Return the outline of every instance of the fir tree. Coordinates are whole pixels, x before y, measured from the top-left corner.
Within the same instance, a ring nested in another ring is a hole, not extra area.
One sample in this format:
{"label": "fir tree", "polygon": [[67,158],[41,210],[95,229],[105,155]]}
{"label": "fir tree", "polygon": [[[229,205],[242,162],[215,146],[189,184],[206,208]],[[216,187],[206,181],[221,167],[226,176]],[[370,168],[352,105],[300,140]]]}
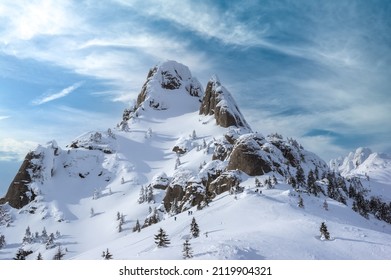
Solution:
{"label": "fir tree", "polygon": [[4,235],[0,235],[0,249],[1,249],[6,245],[5,236]]}
{"label": "fir tree", "polygon": [[145,195],[146,197],[145,192],[144,186],[141,186],[140,192],[139,194],[138,203],[140,204],[144,202],[145,202]]}
{"label": "fir tree", "polygon": [[113,259],[113,255],[110,253],[108,248],[107,247],[106,252],[104,250],[102,253],[102,258],[105,260],[109,260]]}
{"label": "fir tree", "polygon": [[60,247],[59,245],[56,253],[53,258],[53,260],[62,260],[62,259],[65,254],[62,249],[61,246]]}
{"label": "fir tree", "polygon": [[326,225],[325,222],[322,222],[320,228],[320,235],[321,233],[320,238],[323,240],[330,240],[330,235],[329,233]]}
{"label": "fir tree", "polygon": [[318,194],[318,190],[316,184],[316,180],[314,174],[312,170],[310,170],[307,177],[307,190],[310,194],[314,194],[316,197]]}
{"label": "fir tree", "polygon": [[261,183],[259,179],[257,178],[255,178],[255,187],[259,188],[260,186],[261,188]]}
{"label": "fir tree", "polygon": [[167,234],[166,233],[162,228],[160,228],[158,234],[156,234],[154,238],[155,240],[155,244],[156,244],[158,248],[165,247],[167,247],[170,243],[170,241]]}
{"label": "fir tree", "polygon": [[43,260],[42,255],[41,253],[38,253],[36,260]]}
{"label": "fir tree", "polygon": [[192,237],[196,238],[198,237],[200,232],[199,227],[197,223],[195,218],[193,217],[191,224],[190,232],[191,230]]}
{"label": "fir tree", "polygon": [[305,178],[304,171],[300,165],[297,168],[296,177],[296,181],[299,187],[303,187],[305,184]]}
{"label": "fir tree", "polygon": [[26,251],[22,249],[19,249],[16,254],[16,256],[12,259],[17,260],[26,260],[26,257],[34,252],[30,250]]}
{"label": "fir tree", "polygon": [[192,253],[192,249],[191,247],[188,239],[186,239],[186,240],[183,244],[183,257],[184,259],[188,259],[193,257]]}
{"label": "fir tree", "polygon": [[121,231],[122,233],[122,226],[123,224],[121,220],[120,220],[117,227],[118,229],[119,234]]}
{"label": "fir tree", "polygon": [[50,234],[50,235],[47,240],[46,243],[46,249],[50,249],[54,247],[55,246],[54,239],[54,235]]}
{"label": "fir tree", "polygon": [[30,229],[30,227],[28,226],[25,231],[25,235],[23,239],[23,244],[27,244],[32,243],[33,240],[32,235]]}
{"label": "fir tree", "polygon": [[271,180],[271,184],[274,186],[277,185],[278,182],[277,179],[273,173]]}
{"label": "fir tree", "polygon": [[137,232],[135,231],[140,232],[141,231],[141,227],[139,221],[140,220],[137,220],[135,226],[133,228],[133,232]]}
{"label": "fir tree", "polygon": [[153,188],[150,184],[147,188],[146,193],[146,201],[149,203],[153,202],[154,199]]}
{"label": "fir tree", "polygon": [[42,231],[41,238],[42,242],[45,243],[46,243],[49,237],[48,238],[47,232],[45,226]]}
{"label": "fir tree", "polygon": [[91,207],[90,212],[90,217],[94,217],[95,215],[94,209]]}
{"label": "fir tree", "polygon": [[304,202],[301,196],[299,194],[299,198],[297,206],[301,208],[304,208]]}

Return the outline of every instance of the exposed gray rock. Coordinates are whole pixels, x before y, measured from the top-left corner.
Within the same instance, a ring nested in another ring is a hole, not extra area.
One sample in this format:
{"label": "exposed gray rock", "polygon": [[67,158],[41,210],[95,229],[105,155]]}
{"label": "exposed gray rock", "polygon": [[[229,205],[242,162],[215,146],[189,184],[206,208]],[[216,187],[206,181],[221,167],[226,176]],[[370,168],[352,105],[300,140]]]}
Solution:
{"label": "exposed gray rock", "polygon": [[223,87],[217,77],[213,77],[208,83],[206,88],[205,95],[202,102],[199,113],[205,115],[214,115],[216,120],[217,124],[223,127],[228,127],[233,126],[238,127],[242,127],[246,128],[250,130],[249,126],[242,115],[239,109],[231,95],[225,87]]}
{"label": "exposed gray rock", "polygon": [[32,162],[33,159],[38,157],[33,152],[29,152],[26,156],[18,172],[15,177],[11,183],[5,196],[5,197],[0,199],[0,204],[4,204],[8,202],[10,206],[14,208],[19,209],[26,205],[34,199],[36,195],[30,190],[29,185],[31,183],[31,179],[30,175],[29,170],[33,170],[40,167],[39,166],[35,166]]}
{"label": "exposed gray rock", "polygon": [[262,150],[262,146],[266,141],[260,135],[256,134],[251,134],[246,137],[240,138],[236,143],[230,156],[228,165],[227,170],[240,170],[251,176],[255,176],[262,175],[269,172],[273,170],[271,160],[267,157],[267,153]]}

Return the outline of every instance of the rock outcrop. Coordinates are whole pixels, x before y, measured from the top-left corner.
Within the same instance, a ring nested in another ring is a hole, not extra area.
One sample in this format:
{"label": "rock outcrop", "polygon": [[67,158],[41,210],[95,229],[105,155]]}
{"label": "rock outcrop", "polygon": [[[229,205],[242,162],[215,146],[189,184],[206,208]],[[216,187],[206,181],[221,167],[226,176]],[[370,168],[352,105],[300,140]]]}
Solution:
{"label": "rock outcrop", "polygon": [[32,182],[29,170],[30,171],[37,167],[31,162],[37,156],[33,152],[29,152],[26,156],[24,160],[15,177],[11,183],[5,196],[5,197],[0,199],[0,204],[4,204],[4,203],[8,202],[11,207],[19,209],[26,205],[30,202],[35,199],[35,194],[30,190],[29,185]]}
{"label": "rock outcrop", "polygon": [[218,78],[215,75],[208,83],[206,89],[204,98],[202,103],[200,109],[199,113],[205,115],[214,115],[216,120],[216,124],[217,124],[223,127],[231,127],[229,126],[249,128],[249,126],[242,115],[232,96],[226,88],[222,86]]}

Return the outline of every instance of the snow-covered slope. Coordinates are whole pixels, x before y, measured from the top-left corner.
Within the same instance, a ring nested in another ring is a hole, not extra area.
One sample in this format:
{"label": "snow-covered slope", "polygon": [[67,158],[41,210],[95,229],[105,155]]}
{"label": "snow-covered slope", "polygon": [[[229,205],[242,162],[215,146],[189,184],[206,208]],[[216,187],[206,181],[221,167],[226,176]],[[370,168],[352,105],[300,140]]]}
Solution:
{"label": "snow-covered slope", "polygon": [[[29,155],[2,202],[0,217],[0,232],[6,243],[0,250],[0,259],[10,259],[29,251],[28,259],[35,259],[40,255],[45,259],[51,259],[62,249],[64,259],[101,259],[102,252],[108,249],[115,259],[181,259],[184,240],[190,239],[194,259],[391,259],[391,225],[370,214],[367,219],[352,210],[353,200],[348,197],[343,179],[332,174],[326,164],[314,154],[307,151],[293,139],[284,140],[282,136],[277,134],[266,136],[252,132],[230,94],[217,78],[210,79],[205,95],[202,87],[186,66],[173,61],[167,61],[151,69],[134,107],[127,109],[118,125],[105,131],[90,131],[78,137],[66,147],[61,148],[53,141],[39,147]],[[166,248],[157,248],[154,238],[160,228],[165,230],[171,242]],[[331,240],[321,239],[319,228],[322,222],[326,223],[331,235]],[[200,237],[193,237],[189,227],[194,217],[200,227]],[[138,221],[142,229],[134,231]]]}

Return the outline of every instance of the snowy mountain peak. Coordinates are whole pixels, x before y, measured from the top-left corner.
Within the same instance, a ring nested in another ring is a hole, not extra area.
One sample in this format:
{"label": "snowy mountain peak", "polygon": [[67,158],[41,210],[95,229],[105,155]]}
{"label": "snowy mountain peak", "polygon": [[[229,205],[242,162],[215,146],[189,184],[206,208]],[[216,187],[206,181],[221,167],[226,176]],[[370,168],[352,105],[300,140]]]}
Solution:
{"label": "snowy mountain peak", "polygon": [[[341,173],[344,176],[355,173],[358,171],[365,161],[367,166],[372,165],[366,162],[370,157],[371,162],[375,156],[370,148],[360,147],[353,152],[351,152],[344,158],[340,157],[336,159],[331,160],[329,164],[331,169]],[[364,175],[365,171],[363,174]]]}
{"label": "snowy mountain peak", "polygon": [[[178,105],[182,107],[184,105],[182,101],[187,101],[185,106],[190,108],[199,106],[198,100],[203,97],[203,90],[201,85],[197,79],[191,75],[191,73],[188,67],[175,61],[166,61],[152,68],[148,73],[147,80],[143,86],[141,91],[137,99],[137,107],[150,108],[157,110],[166,110],[173,107],[177,109]],[[190,106],[193,102],[194,106]]]}

